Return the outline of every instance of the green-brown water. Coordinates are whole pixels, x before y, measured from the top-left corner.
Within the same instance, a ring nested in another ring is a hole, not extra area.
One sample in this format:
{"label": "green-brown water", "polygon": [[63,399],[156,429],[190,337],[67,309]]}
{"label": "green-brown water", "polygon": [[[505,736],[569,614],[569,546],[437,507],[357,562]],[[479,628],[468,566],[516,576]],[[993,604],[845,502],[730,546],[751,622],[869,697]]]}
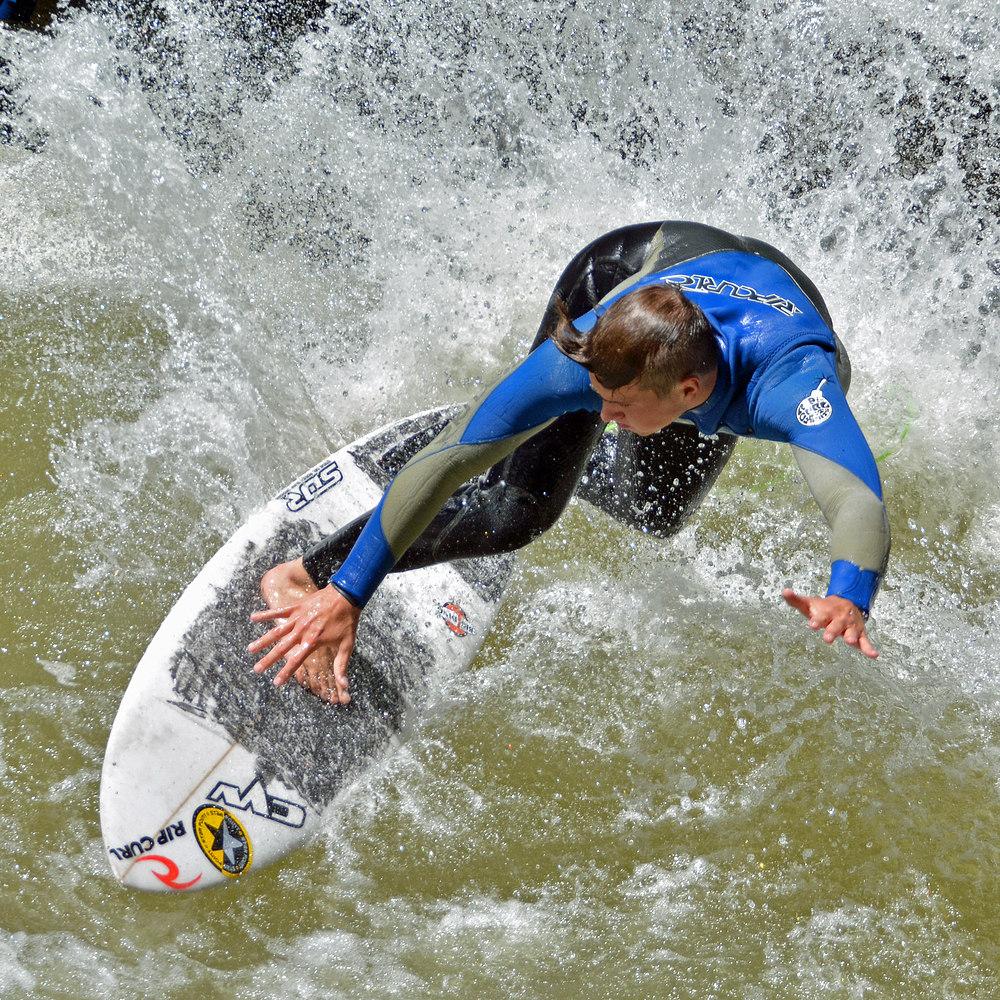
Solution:
{"label": "green-brown water", "polygon": [[[997,678],[998,405],[1000,19],[991,4],[661,2],[647,5],[334,3],[314,24],[291,24],[282,7],[169,3],[89,6],[45,34],[0,30],[6,142],[0,146],[0,595],[0,994],[4,997],[579,998],[756,1000],[990,998],[1000,995],[1000,682]],[[572,252],[614,225],[670,217],[700,219],[779,244],[820,284],[854,360],[853,403],[878,455],[893,520],[894,558],[873,619],[877,662],[823,644],[780,600],[781,586],[821,587],[827,533],[787,453],[746,442],[695,523],[667,545],[626,531],[578,505],[523,555],[498,625],[470,673],[432,682],[428,708],[398,749],[347,793],[320,842],[226,890],[179,898],[130,894],[109,877],[96,804],[103,748],[120,696],[147,641],[187,581],[254,507],[318,458],[382,421],[468,394],[527,346],[550,287]]]}

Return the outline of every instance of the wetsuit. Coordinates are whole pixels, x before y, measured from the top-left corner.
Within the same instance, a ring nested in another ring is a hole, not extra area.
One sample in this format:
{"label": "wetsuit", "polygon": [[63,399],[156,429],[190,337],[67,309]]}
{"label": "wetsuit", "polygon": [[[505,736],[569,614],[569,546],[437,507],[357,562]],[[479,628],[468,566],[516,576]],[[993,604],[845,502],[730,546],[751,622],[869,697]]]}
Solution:
{"label": "wetsuit", "polygon": [[[790,260],[770,245],[694,223],[656,223],[617,230],[594,242],[575,257],[558,282],[529,357],[487,389],[399,472],[374,512],[311,549],[302,561],[318,587],[331,582],[359,606],[366,603],[386,573],[452,559],[512,550],[525,544],[553,524],[574,491],[624,522],[663,537],[678,531],[711,488],[740,435],[788,442],[832,529],[830,594],[848,598],[867,613],[884,572],[889,550],[889,532],[875,460],[845,400],[851,369],[818,290]],[[591,388],[588,371],[562,354],[548,337],[557,298],[564,301],[578,329],[587,330],[612,302],[633,289],[657,282],[675,283],[704,311],[719,346],[717,382],[707,401],[658,433],[643,438],[626,432],[602,437],[601,399]]]}

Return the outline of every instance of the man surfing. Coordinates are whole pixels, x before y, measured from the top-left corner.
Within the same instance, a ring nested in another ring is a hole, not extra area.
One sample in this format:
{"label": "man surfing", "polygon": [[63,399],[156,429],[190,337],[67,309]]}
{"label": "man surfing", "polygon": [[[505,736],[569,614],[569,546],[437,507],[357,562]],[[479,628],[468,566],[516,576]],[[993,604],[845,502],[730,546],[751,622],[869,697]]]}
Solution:
{"label": "man surfing", "polygon": [[[277,623],[247,648],[254,654],[270,649],[253,668],[261,674],[285,659],[273,682],[280,685],[292,678],[333,705],[349,703],[348,666],[362,610],[386,574],[448,560],[486,555],[521,547],[552,525],[575,492],[625,523],[665,538],[680,529],[713,485],[741,435],[788,443],[832,531],[829,589],[822,598],[784,589],[783,598],[832,644],[838,637],[871,658],[878,656],[864,625],[886,567],[891,540],[875,459],[846,402],[851,366],[818,289],[787,257],[766,243],[691,222],[660,222],[622,228],[597,239],[575,257],[558,281],[529,356],[487,389],[401,469],[372,513],[317,544],[301,558],[272,568],[261,583],[268,609],[252,614],[253,621]],[[602,433],[610,421],[621,431],[613,440]]]}

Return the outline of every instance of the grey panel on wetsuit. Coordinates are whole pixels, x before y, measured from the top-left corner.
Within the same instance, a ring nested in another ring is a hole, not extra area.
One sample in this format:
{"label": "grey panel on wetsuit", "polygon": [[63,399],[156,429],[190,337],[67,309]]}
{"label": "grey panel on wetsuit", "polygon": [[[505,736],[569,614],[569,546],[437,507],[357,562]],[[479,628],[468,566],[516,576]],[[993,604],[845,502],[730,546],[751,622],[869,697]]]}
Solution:
{"label": "grey panel on wetsuit", "polygon": [[831,561],[845,560],[861,568],[881,574],[885,571],[890,545],[890,531],[888,519],[883,503],[864,482],[837,463],[818,454],[792,445],[792,450],[810,489],[831,527]]}
{"label": "grey panel on wetsuit", "polygon": [[385,495],[381,515],[381,527],[392,554],[398,559],[427,526],[449,497],[468,479],[487,470],[553,421],[548,420],[523,432],[497,440],[467,443],[460,443],[463,434],[480,407],[501,380],[497,380],[444,429],[440,434],[404,466]]}
{"label": "grey panel on wetsuit", "polygon": [[655,234],[648,247],[646,256],[640,269],[618,284],[604,295],[601,299],[602,303],[610,298],[618,295],[647,275],[674,265],[676,261],[664,261],[664,242],[663,227],[661,226]]}

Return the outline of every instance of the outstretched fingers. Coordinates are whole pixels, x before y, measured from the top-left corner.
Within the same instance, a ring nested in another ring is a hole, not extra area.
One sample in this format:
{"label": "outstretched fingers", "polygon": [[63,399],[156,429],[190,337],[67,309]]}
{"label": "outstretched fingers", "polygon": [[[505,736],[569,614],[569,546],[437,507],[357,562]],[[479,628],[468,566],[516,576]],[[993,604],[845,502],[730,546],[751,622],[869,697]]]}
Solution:
{"label": "outstretched fingers", "polygon": [[297,640],[294,635],[295,623],[290,620],[282,620],[278,625],[256,640],[250,643],[247,648],[248,652],[255,654],[273,645],[271,650],[254,665],[254,671],[259,674],[266,671],[285,655],[285,651],[293,646]]}
{"label": "outstretched fingers", "polygon": [[[845,644],[857,649],[865,655],[872,659],[877,658],[878,652],[871,643],[864,625],[851,623],[841,633]],[[834,642],[838,634],[834,625],[827,627],[823,639],[829,643]]]}
{"label": "outstretched fingers", "polygon": [[810,602],[808,598],[799,595],[790,588],[785,588],[782,592],[782,596],[789,605],[806,617],[810,617]]}
{"label": "outstretched fingers", "polygon": [[302,686],[321,698],[334,704],[346,705],[349,701],[347,669],[354,647],[360,609],[331,586],[307,595],[293,605],[258,611],[251,616],[255,622],[277,621],[274,627],[247,647],[250,653],[259,653],[271,647],[254,666],[255,673],[264,673],[284,659],[285,663],[274,676],[274,684],[281,686],[294,676]]}
{"label": "outstretched fingers", "polygon": [[[286,654],[286,664],[275,677],[274,684],[280,684],[293,677],[302,687],[323,700],[332,704],[347,705],[351,700],[348,688],[347,668],[353,649],[353,641],[346,641],[332,654],[324,655],[319,645],[302,640],[294,649]],[[318,658],[310,655],[318,651]]]}
{"label": "outstretched fingers", "polygon": [[[294,606],[262,609],[251,613],[251,621],[258,622],[282,618],[288,618],[294,610]],[[258,644],[261,641],[257,640]]]}
{"label": "outstretched fingers", "polygon": [[312,646],[304,640],[294,638],[277,658],[285,657],[285,665],[274,675],[273,682],[274,686],[282,686],[298,672],[303,662],[312,650]]}
{"label": "outstretched fingers", "polygon": [[781,593],[787,603],[807,618],[809,627],[815,631],[823,630],[823,640],[831,645],[840,636],[847,645],[857,649],[870,658],[875,658],[879,655],[867,634],[864,617],[860,609],[849,600],[837,596],[817,597],[797,594],[788,587]]}

